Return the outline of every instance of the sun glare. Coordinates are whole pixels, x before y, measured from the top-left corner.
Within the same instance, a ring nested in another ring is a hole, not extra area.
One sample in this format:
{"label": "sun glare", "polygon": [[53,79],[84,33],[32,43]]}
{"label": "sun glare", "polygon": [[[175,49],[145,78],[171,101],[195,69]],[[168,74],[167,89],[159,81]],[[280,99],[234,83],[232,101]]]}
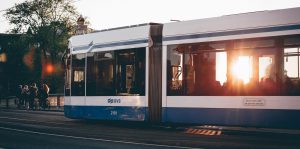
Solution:
{"label": "sun glare", "polygon": [[248,56],[239,56],[236,62],[234,62],[232,67],[233,75],[235,78],[241,80],[245,84],[249,83],[252,76],[252,57]]}

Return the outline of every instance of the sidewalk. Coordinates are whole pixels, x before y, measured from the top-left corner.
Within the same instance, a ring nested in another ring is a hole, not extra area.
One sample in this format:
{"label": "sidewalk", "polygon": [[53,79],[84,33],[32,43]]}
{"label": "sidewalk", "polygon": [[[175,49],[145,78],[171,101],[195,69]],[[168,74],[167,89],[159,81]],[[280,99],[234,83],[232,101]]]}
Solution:
{"label": "sidewalk", "polygon": [[[18,108],[16,102],[17,98],[15,97],[11,97],[7,99],[0,99],[0,108],[15,109],[25,110],[25,108]],[[61,106],[57,106],[57,102],[54,102],[52,98],[50,96],[48,100],[50,100],[50,105],[51,105],[49,109],[41,110],[42,111],[55,111],[62,112],[64,111],[64,107],[63,105]]]}

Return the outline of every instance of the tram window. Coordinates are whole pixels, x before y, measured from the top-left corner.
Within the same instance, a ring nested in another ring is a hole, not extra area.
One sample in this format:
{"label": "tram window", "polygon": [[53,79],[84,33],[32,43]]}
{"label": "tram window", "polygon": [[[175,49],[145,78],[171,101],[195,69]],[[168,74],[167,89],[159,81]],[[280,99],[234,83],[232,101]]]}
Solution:
{"label": "tram window", "polygon": [[276,82],[276,75],[275,60],[274,62],[275,58],[275,55],[264,55],[260,56],[258,60],[259,60],[259,82],[261,82],[269,80],[273,82]]}
{"label": "tram window", "polygon": [[284,39],[284,47],[285,45],[284,52],[284,68],[283,87],[283,95],[290,96],[299,96],[300,94],[299,89],[300,91],[300,37],[298,36],[291,36],[293,37],[288,37]]}
{"label": "tram window", "polygon": [[275,96],[279,94],[278,89],[278,72],[276,64],[276,51],[274,47],[274,40],[269,39],[267,40],[246,40],[233,42],[235,46],[231,49],[225,49],[227,42],[213,43],[199,43],[176,45],[168,46],[167,60],[167,95],[170,96],[182,95],[187,96],[217,96],[221,95],[228,96]]}
{"label": "tram window", "polygon": [[71,95],[74,96],[84,96],[85,94],[85,54],[77,54],[72,56],[72,68],[71,91]]}
{"label": "tram window", "polygon": [[145,95],[145,48],[141,48],[137,49],[131,49],[115,51],[116,59],[116,91],[117,95]]}
{"label": "tram window", "polygon": [[250,49],[246,48],[246,49],[241,48],[239,49],[234,49],[229,56],[231,60],[231,65],[229,66],[231,69],[231,81],[229,82],[230,86],[225,95],[236,96],[275,96],[279,94],[278,89],[278,82],[277,84],[278,76],[278,71],[276,65],[276,50],[273,48],[254,48]]}
{"label": "tram window", "polygon": [[182,85],[183,77],[182,71],[183,73],[183,53],[178,50],[176,50],[177,48],[176,44],[175,46],[168,46],[167,61],[167,77],[168,95],[183,95],[183,89]]}
{"label": "tram window", "polygon": [[290,78],[295,78],[299,79],[299,48],[285,48],[284,51],[284,65],[285,75]]}
{"label": "tram window", "polygon": [[140,96],[145,95],[145,48],[140,48],[138,49],[129,49],[113,51],[106,52],[88,53],[87,56],[87,96],[124,96],[129,96],[135,95]]}
{"label": "tram window", "polygon": [[215,48],[209,44],[191,44],[187,45],[168,46],[168,60],[167,64],[168,70],[167,78],[168,89],[168,96],[179,95],[183,95],[194,96],[201,95],[206,96],[223,95],[223,89],[226,85],[227,79],[227,53],[224,46],[217,45],[220,47]]}
{"label": "tram window", "polygon": [[300,48],[298,47],[294,47],[296,48],[285,48],[284,51],[284,80],[283,78],[284,85],[284,94],[287,95],[300,95],[299,89],[300,89],[300,66]]}
{"label": "tram window", "polygon": [[[300,37],[287,37],[284,41],[283,57],[278,51],[281,47],[275,47],[275,39],[261,39],[237,40],[227,44],[233,43],[232,49],[224,49],[230,46],[225,46],[226,42],[206,43],[198,43],[175,45],[171,45],[167,47],[167,96],[216,96],[220,95],[231,96],[259,96],[300,95]],[[283,67],[284,72],[280,72]],[[281,57],[281,60],[276,59]]]}
{"label": "tram window", "polygon": [[114,58],[114,53],[112,52],[99,52],[95,53],[88,53],[87,56],[87,96],[111,96],[115,95],[115,91],[114,84],[113,76],[114,70],[113,72]]}

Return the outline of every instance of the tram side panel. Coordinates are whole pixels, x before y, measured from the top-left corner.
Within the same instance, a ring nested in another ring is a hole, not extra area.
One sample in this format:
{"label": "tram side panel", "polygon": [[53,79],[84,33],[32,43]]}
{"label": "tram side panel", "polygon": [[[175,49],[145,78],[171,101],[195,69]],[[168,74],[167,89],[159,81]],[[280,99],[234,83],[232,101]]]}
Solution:
{"label": "tram side panel", "polygon": [[[300,105],[299,78],[295,70],[299,70],[299,61],[292,61],[293,58],[299,59],[299,52],[290,52],[299,50],[300,46],[300,35],[292,35],[290,36],[283,36],[247,39],[239,40],[188,43],[184,44],[176,44],[168,45],[165,58],[166,64],[165,84],[166,106],[164,106],[163,122],[206,124],[231,125],[258,126],[300,126]],[[245,47],[252,45],[251,49]]]}
{"label": "tram side panel", "polygon": [[[146,48],[138,48],[136,49],[131,49],[88,53],[86,57],[87,67],[78,69],[76,68],[76,64],[73,62],[71,79],[71,95],[69,103],[66,104],[65,109],[65,113],[67,117],[74,118],[120,120],[137,120],[141,121],[146,119],[146,112],[147,110],[145,106],[147,102],[147,98],[145,95],[145,52]],[[79,56],[75,54],[73,57]],[[107,57],[102,57],[106,55]]]}
{"label": "tram side panel", "polygon": [[256,126],[300,126],[300,93],[299,72],[300,24],[300,17],[299,19],[300,8],[287,9],[257,12],[240,14],[197,20],[168,23],[164,24],[163,39],[163,45],[167,51],[164,56],[164,63],[166,72],[164,77],[165,85],[162,87],[166,89],[163,94],[163,101],[165,101],[163,118],[163,122],[207,124]]}
{"label": "tram side panel", "polygon": [[[155,118],[159,120],[160,113],[154,110],[160,109],[159,104],[161,99],[152,96],[153,100],[149,100],[149,61],[149,53],[153,54],[152,60],[162,50],[153,47],[161,46],[161,33],[162,25],[156,24],[149,24],[140,26],[128,27],[89,34],[81,36],[76,36],[71,38],[73,45],[71,52],[71,56],[73,63],[71,64],[69,76],[70,80],[71,95],[68,101],[65,105],[65,115],[71,118],[90,119],[113,120],[124,120],[145,121],[149,120],[151,113],[156,113]],[[153,71],[157,72],[158,69],[155,64]],[[157,86],[151,85],[153,89],[157,90]],[[152,111],[150,114],[148,105],[150,105]],[[160,81],[153,78],[152,81]]]}

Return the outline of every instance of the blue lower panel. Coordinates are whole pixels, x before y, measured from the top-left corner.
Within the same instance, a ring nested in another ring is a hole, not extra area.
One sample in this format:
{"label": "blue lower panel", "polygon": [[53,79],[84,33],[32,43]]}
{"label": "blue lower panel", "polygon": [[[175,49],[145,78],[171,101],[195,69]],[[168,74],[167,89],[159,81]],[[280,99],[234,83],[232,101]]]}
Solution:
{"label": "blue lower panel", "polygon": [[90,119],[111,120],[128,120],[139,121],[143,121],[147,120],[147,108],[143,107],[120,107],[100,106],[66,106],[65,104],[64,108],[64,112],[66,117],[70,118],[79,119]]}
{"label": "blue lower panel", "polygon": [[255,126],[270,127],[275,126],[296,127],[300,127],[300,110],[290,110],[256,109],[229,109],[207,108],[163,108],[163,122],[180,123],[206,124],[223,125],[249,126]]}

